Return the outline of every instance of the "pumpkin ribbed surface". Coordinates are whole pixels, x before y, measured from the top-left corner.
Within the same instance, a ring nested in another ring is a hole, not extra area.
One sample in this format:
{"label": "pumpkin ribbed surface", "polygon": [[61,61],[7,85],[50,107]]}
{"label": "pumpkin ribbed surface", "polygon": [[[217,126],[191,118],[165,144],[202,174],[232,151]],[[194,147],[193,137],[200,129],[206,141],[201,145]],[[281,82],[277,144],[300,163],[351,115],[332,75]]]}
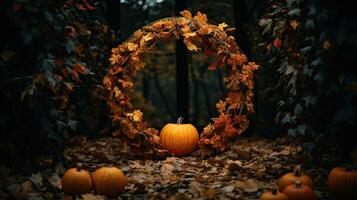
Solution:
{"label": "pumpkin ribbed surface", "polygon": [[357,171],[353,170],[349,171],[344,168],[335,168],[329,173],[328,180],[328,189],[333,195],[342,199],[351,200],[356,200],[357,198]]}
{"label": "pumpkin ribbed surface", "polygon": [[124,191],[125,186],[126,182],[125,177],[122,171],[119,169],[115,167],[102,167],[94,172],[92,176],[93,180],[94,190],[97,194],[104,195],[111,197],[114,197],[118,195]]}
{"label": "pumpkin ribbed surface", "polygon": [[92,183],[91,178],[88,172],[84,170],[75,168],[70,168],[72,169],[67,170],[63,176],[62,181],[62,190],[68,195],[77,195],[81,194],[88,193],[91,191]]}
{"label": "pumpkin ribbed surface", "polygon": [[161,145],[172,153],[179,156],[185,155],[193,152],[197,147],[199,136],[196,128],[191,124],[177,124],[169,123],[163,127],[160,133],[160,139]]}

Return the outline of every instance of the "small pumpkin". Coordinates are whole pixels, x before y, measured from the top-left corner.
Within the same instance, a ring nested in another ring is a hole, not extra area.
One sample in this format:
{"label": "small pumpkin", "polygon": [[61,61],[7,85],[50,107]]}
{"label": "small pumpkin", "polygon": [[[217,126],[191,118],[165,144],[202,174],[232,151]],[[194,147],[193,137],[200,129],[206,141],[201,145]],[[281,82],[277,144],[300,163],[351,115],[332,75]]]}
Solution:
{"label": "small pumpkin", "polygon": [[317,198],[315,195],[314,191],[309,186],[305,185],[302,184],[300,180],[295,180],[295,183],[288,186],[283,190],[283,193],[287,196],[289,200],[317,200]]}
{"label": "small pumpkin", "polygon": [[309,176],[305,175],[302,174],[300,165],[298,165],[294,168],[293,172],[288,173],[282,176],[279,180],[279,190],[282,191],[289,185],[294,183],[296,179],[297,180],[301,180],[299,181],[304,185],[309,186],[312,190],[313,188],[313,184],[312,180]]}
{"label": "small pumpkin", "polygon": [[92,176],[94,188],[94,190],[97,194],[109,196],[107,197],[114,197],[118,195],[124,191],[126,182],[125,176],[123,172],[119,169],[115,167],[101,167],[94,172]]}
{"label": "small pumpkin", "polygon": [[160,142],[162,146],[172,153],[179,156],[185,155],[193,152],[197,147],[199,139],[199,137],[197,129],[191,124],[184,124],[182,123],[183,119],[182,117],[178,118],[178,119],[176,124],[170,123],[165,125],[162,129],[160,133]]}
{"label": "small pumpkin", "polygon": [[272,191],[266,192],[261,195],[259,199],[260,200],[288,200],[287,196],[284,194],[278,191],[278,189],[273,189]]}
{"label": "small pumpkin", "polygon": [[92,181],[90,175],[87,171],[82,169],[82,165],[81,164],[77,164],[77,166],[66,171],[63,176],[61,181],[62,185],[62,189],[65,193],[65,194],[73,196],[84,194],[90,192],[92,187]]}
{"label": "small pumpkin", "polygon": [[353,200],[357,199],[357,171],[355,170],[338,167],[331,170],[328,177],[328,190],[334,195],[339,198],[344,199],[349,199]]}

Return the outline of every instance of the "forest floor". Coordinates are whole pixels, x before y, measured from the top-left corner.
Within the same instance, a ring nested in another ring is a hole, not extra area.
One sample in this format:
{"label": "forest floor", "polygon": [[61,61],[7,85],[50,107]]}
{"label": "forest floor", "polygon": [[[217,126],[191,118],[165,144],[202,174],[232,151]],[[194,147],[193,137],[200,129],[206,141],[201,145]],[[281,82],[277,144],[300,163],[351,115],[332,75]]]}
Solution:
{"label": "forest floor", "polygon": [[[11,169],[1,166],[0,173],[0,199],[29,199],[33,200],[48,199],[62,199],[66,197],[61,190],[61,178],[66,168],[80,161],[91,173],[100,166],[113,165],[118,167],[125,173],[127,180],[125,192],[116,199],[164,199],[175,200],[198,199],[258,199],[262,192],[275,188],[279,177],[283,174],[292,170],[296,164],[302,164],[304,173],[310,175],[313,179],[315,192],[319,199],[332,199],[326,190],[326,179],[329,171],[336,163],[337,156],[325,154],[318,165],[312,165],[309,157],[301,153],[301,148],[290,145],[288,138],[282,138],[270,140],[253,137],[240,139],[228,150],[220,154],[204,159],[189,156],[185,157],[170,157],[160,160],[140,160],[131,158],[127,148],[119,139],[105,138],[90,140],[83,137],[76,137],[67,143],[63,153],[64,162],[54,163],[51,157],[41,157],[36,163],[36,170],[30,175],[15,173]],[[93,194],[87,194],[82,197],[87,200],[100,200],[107,198]]]}

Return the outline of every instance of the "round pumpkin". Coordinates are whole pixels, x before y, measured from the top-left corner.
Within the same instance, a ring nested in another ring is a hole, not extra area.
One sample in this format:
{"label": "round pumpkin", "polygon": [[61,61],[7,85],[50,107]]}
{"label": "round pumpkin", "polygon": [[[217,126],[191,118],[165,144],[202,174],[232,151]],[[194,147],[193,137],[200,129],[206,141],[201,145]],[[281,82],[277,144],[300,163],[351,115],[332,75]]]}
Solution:
{"label": "round pumpkin", "polygon": [[305,185],[302,184],[300,180],[295,180],[295,183],[288,186],[283,190],[283,193],[287,196],[289,200],[317,200],[317,198],[315,195],[314,191],[309,186]]}
{"label": "round pumpkin", "polygon": [[172,153],[179,156],[185,155],[193,152],[197,147],[199,139],[199,137],[197,129],[191,124],[183,124],[182,122],[183,118],[179,117],[176,124],[170,123],[165,125],[162,129],[160,133],[160,142],[162,146]]}
{"label": "round pumpkin", "polygon": [[74,196],[90,192],[92,187],[92,183],[90,175],[86,170],[83,170],[81,164],[77,164],[76,168],[72,168],[66,171],[63,176],[62,179],[62,190],[68,195]]}
{"label": "round pumpkin", "polygon": [[107,197],[114,197],[118,195],[124,191],[126,182],[124,174],[121,170],[115,167],[100,167],[102,168],[96,170],[93,174],[92,176],[94,188],[94,190],[97,194],[109,196]]}
{"label": "round pumpkin", "polygon": [[302,184],[308,186],[312,189],[313,189],[313,184],[312,180],[309,176],[305,175],[302,174],[300,165],[297,165],[294,169],[294,171],[286,174],[282,176],[279,180],[279,190],[282,191],[289,185],[293,184],[296,181],[294,180],[299,180]]}
{"label": "round pumpkin", "polygon": [[352,200],[356,200],[357,198],[357,171],[349,169],[338,167],[331,170],[328,177],[328,190],[335,196],[341,199]]}
{"label": "round pumpkin", "polygon": [[276,189],[271,190],[273,191],[266,192],[261,195],[259,199],[260,200],[288,200],[287,196],[284,194],[280,192]]}

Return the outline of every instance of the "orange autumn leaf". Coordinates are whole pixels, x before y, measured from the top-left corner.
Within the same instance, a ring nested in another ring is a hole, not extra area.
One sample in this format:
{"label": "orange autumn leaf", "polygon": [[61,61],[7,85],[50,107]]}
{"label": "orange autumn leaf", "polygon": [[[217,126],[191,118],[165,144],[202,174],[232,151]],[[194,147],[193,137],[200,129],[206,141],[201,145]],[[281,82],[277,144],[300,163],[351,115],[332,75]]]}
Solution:
{"label": "orange autumn leaf", "polygon": [[188,19],[191,19],[192,17],[192,15],[190,11],[186,10],[182,11],[179,13],[184,17]]}
{"label": "orange autumn leaf", "polygon": [[132,88],[133,84],[133,83],[127,80],[119,79],[118,82],[121,83],[122,87],[125,88],[130,88],[128,89]]}
{"label": "orange autumn leaf", "polygon": [[225,111],[226,107],[226,102],[225,102],[221,100],[216,104],[216,107],[219,113],[220,112],[221,113]]}
{"label": "orange autumn leaf", "polygon": [[218,63],[217,62],[213,62],[213,63],[209,65],[208,70],[211,71],[216,70]]}
{"label": "orange autumn leaf", "polygon": [[86,74],[89,73],[89,69],[80,64],[77,63],[73,65],[73,71],[74,69],[77,73],[78,72],[82,74]]}
{"label": "orange autumn leaf", "polygon": [[188,50],[193,51],[197,51],[201,49],[199,48],[194,44],[193,44],[192,40],[186,38],[185,37],[184,42],[186,45]]}
{"label": "orange autumn leaf", "polygon": [[198,11],[195,17],[193,18],[196,19],[199,23],[206,24],[208,20],[207,18],[207,15],[202,13]]}

